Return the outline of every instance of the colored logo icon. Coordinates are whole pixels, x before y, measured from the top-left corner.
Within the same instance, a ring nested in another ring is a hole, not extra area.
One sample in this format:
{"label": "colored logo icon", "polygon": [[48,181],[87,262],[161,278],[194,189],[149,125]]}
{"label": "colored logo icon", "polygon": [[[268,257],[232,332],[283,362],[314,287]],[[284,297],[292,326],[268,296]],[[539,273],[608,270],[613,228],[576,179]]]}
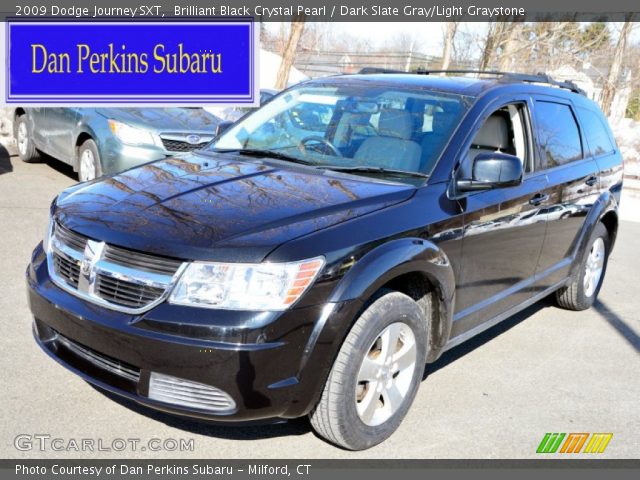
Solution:
{"label": "colored logo icon", "polygon": [[538,447],[535,453],[544,454],[551,454],[558,453],[565,454],[577,453],[600,454],[604,452],[613,436],[613,433],[546,433]]}

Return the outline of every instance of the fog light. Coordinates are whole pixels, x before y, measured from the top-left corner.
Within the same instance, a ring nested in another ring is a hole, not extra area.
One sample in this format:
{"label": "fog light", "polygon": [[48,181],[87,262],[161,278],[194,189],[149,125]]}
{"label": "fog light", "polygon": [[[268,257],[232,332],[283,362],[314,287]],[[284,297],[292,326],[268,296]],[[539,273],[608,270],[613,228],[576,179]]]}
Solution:
{"label": "fog light", "polygon": [[167,375],[152,372],[150,376],[149,398],[158,401],[192,409],[203,410],[219,414],[228,414],[236,410],[236,405],[233,399],[225,392],[217,388],[207,385]]}

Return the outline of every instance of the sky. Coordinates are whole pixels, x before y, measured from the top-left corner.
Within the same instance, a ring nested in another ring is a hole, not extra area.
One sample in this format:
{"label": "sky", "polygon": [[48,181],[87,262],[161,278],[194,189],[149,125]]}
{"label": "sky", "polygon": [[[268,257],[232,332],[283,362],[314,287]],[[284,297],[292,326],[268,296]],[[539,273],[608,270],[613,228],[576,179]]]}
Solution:
{"label": "sky", "polygon": [[[379,45],[398,34],[407,33],[412,34],[420,44],[419,52],[436,56],[442,54],[442,46],[443,34],[446,23],[442,22],[336,22],[335,27],[338,31],[344,31],[360,38],[368,40],[374,45]],[[484,22],[464,22],[459,26],[459,31],[468,33],[471,37],[483,38],[486,33],[489,24]],[[636,28],[632,31],[630,43],[635,44],[640,43],[640,28]],[[613,38],[615,38],[622,24],[612,22]],[[479,58],[481,42],[478,42],[478,47],[475,53]],[[269,23],[269,28],[277,28],[277,23]]]}

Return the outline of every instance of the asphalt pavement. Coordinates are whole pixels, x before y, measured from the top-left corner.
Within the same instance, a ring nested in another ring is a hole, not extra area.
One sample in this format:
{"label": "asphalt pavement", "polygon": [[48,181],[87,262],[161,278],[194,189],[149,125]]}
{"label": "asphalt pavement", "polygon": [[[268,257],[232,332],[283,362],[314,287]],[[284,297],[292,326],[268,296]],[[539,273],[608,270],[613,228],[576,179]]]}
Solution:
{"label": "asphalt pavement", "polygon": [[[0,147],[0,353],[0,375],[2,415],[0,457],[5,458],[265,458],[531,458],[546,432],[589,432],[614,433],[606,451],[598,458],[637,458],[640,451],[640,255],[638,239],[640,235],[640,215],[640,196],[625,192],[621,229],[598,303],[590,311],[575,313],[556,308],[551,301],[543,301],[445,354],[437,363],[427,366],[427,374],[411,410],[398,431],[388,441],[365,452],[348,452],[327,444],[314,435],[306,418],[277,425],[242,427],[220,427],[179,419],[103,394],[50,359],[36,346],[31,334],[31,316],[26,302],[24,272],[34,245],[44,236],[50,202],[59,191],[75,182],[72,170],[53,160],[27,165]],[[94,451],[77,451],[83,438],[94,441]],[[130,445],[121,452],[118,439]],[[179,445],[176,451],[154,451],[160,446],[171,450]],[[45,434],[40,441],[32,435]]]}

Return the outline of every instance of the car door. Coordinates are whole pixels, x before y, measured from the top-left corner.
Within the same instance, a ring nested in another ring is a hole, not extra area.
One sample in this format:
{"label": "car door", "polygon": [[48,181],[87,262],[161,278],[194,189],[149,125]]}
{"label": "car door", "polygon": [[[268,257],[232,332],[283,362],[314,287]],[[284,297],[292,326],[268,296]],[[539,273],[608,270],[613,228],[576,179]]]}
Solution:
{"label": "car door", "polygon": [[31,137],[37,149],[42,151],[48,153],[48,137],[46,134],[46,117],[48,109],[41,107],[28,107],[27,112],[30,124]]}
{"label": "car door", "polygon": [[536,271],[536,288],[541,291],[553,288],[557,284],[565,279],[570,269],[575,243],[584,224],[585,219],[599,195],[599,184],[598,165],[589,152],[572,103],[566,99],[546,96],[538,96],[534,98],[533,115],[536,137],[538,164],[548,177],[548,185],[542,197],[542,203],[547,211],[547,230],[544,243]]}
{"label": "car door", "polygon": [[49,139],[49,153],[56,158],[67,163],[72,163],[75,159],[75,151],[74,134],[78,117],[78,111],[74,108],[52,107],[47,109],[46,128]]}
{"label": "car door", "polygon": [[[538,214],[540,196],[547,186],[547,179],[545,173],[533,171],[533,147],[529,115],[530,103],[529,98],[522,98],[498,109],[492,109],[477,126],[471,144],[464,148],[473,153],[463,159],[457,175],[467,176],[465,163],[469,164],[475,148],[473,142],[483,151],[500,146],[502,153],[517,154],[523,160],[526,172],[522,183],[517,186],[469,194],[459,199],[464,215],[464,229],[461,264],[456,293],[456,303],[452,336],[462,335],[483,323],[505,312],[510,308],[523,302],[531,295],[530,288],[534,280],[535,270],[545,235],[546,217]],[[514,143],[519,143],[518,152],[506,151],[504,140],[496,139],[491,146],[492,138],[481,134],[484,125],[496,121],[491,119],[499,111],[504,118],[506,109],[512,123],[508,135],[512,135]],[[517,130],[514,125],[517,121],[521,124]],[[521,136],[520,140],[516,142],[516,135]]]}

